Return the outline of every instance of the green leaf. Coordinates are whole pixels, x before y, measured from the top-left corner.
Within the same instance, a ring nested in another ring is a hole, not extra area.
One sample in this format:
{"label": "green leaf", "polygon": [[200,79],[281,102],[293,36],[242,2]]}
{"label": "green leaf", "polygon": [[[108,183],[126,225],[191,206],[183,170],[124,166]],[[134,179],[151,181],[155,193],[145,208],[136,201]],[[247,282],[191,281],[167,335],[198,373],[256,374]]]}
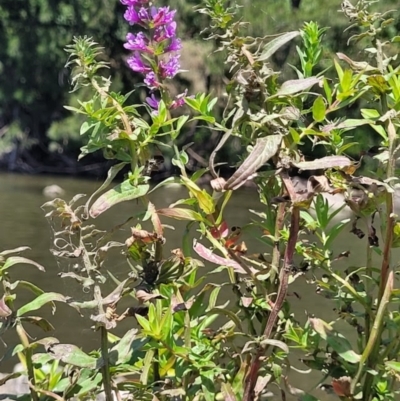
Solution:
{"label": "green leaf", "polygon": [[76,346],[71,344],[53,344],[47,348],[48,355],[49,355],[56,360],[60,360],[65,363],[82,368],[88,368],[93,369],[102,367],[102,361],[90,356],[84,352]]}
{"label": "green leaf", "polygon": [[133,350],[132,345],[137,336],[138,330],[136,329],[129,329],[115,347],[110,350],[110,363],[113,365],[119,365],[127,362],[131,359]]}
{"label": "green leaf", "polygon": [[113,206],[121,202],[132,200],[143,196],[147,194],[150,188],[149,184],[143,184],[135,186],[131,185],[130,180],[125,180],[125,181],[102,195],[96,200],[90,209],[89,215],[93,218],[97,217]]}
{"label": "green leaf", "polygon": [[2,272],[6,270],[12,266],[18,264],[29,264],[34,266],[39,269],[39,270],[44,272],[45,270],[43,266],[29,259],[22,257],[17,256],[8,257],[4,265],[0,268],[0,272]]}
{"label": "green leaf", "polygon": [[338,124],[335,128],[344,128],[348,129],[353,128],[364,125],[371,124],[369,125],[374,125],[374,121],[365,119],[348,119]]}
{"label": "green leaf", "polygon": [[374,109],[365,109],[365,108],[360,110],[361,112],[362,117],[366,119],[376,119],[380,118],[380,114],[378,110]]}
{"label": "green leaf", "polygon": [[85,205],[84,209],[85,213],[84,211],[85,218],[88,218],[89,213],[88,212],[89,207],[90,203],[95,196],[99,193],[104,190],[109,186],[116,176],[121,169],[129,163],[123,162],[115,165],[110,168],[107,174],[107,177],[103,184],[92,194]]}
{"label": "green leaf", "polygon": [[320,96],[315,99],[312,109],[313,116],[314,120],[318,122],[322,122],[325,118],[326,112],[326,108],[325,103],[322,97]]}
{"label": "green leaf", "polygon": [[102,380],[102,375],[103,374],[99,373],[94,376],[95,377],[84,378],[83,380],[79,379],[78,381],[79,391],[76,395],[77,396],[81,396],[85,395],[94,390],[99,388]]}
{"label": "green leaf", "polygon": [[284,82],[276,94],[270,97],[277,96],[283,96],[292,95],[301,92],[310,88],[321,81],[321,78],[313,77],[301,79],[295,80],[289,80]]}
{"label": "green leaf", "polygon": [[267,43],[263,49],[262,54],[258,57],[258,61],[265,61],[269,59],[272,55],[284,45],[299,35],[301,33],[298,31],[293,31],[281,35]]}
{"label": "green leaf", "polygon": [[178,177],[168,177],[168,178],[158,184],[151,189],[148,193],[149,194],[164,186],[170,185],[173,184],[181,184],[181,183]]}
{"label": "green leaf", "polygon": [[324,80],[323,85],[326,97],[329,105],[333,104],[332,103],[332,91],[329,85],[329,83],[327,79],[325,77]]}
{"label": "green leaf", "polygon": [[282,135],[270,135],[266,137],[257,139],[255,146],[245,160],[238,169],[226,182],[224,188],[226,190],[235,190],[242,186],[248,179],[252,175],[271,158],[277,153],[282,139]]}
{"label": "green leaf", "polygon": [[172,218],[179,220],[199,221],[203,220],[201,215],[193,210],[181,208],[163,208],[165,209],[161,209],[157,210],[157,214]]}
{"label": "green leaf", "polygon": [[[56,301],[65,303],[70,304],[70,298],[58,293],[51,292],[49,293],[45,293],[39,296],[32,301],[19,308],[17,312],[18,317],[23,315],[29,312],[40,309],[40,308],[48,303]],[[75,307],[75,308],[79,313],[79,309]]]}
{"label": "green leaf", "polygon": [[385,366],[389,369],[400,373],[400,362],[396,361],[386,361],[385,364]]}
{"label": "green leaf", "polygon": [[207,312],[207,315],[211,316],[214,315],[223,315],[233,321],[239,330],[242,331],[241,321],[240,320],[236,314],[230,310],[222,308],[216,307]]}
{"label": "green leaf", "polygon": [[337,332],[332,331],[327,333],[328,334],[327,338],[327,342],[333,350],[337,352],[343,359],[350,363],[354,364],[360,362],[361,356],[352,350],[352,347],[350,343],[344,336]]}
{"label": "green leaf", "polygon": [[201,190],[195,183],[188,178],[182,176],[181,179],[183,183],[188,189],[193,196],[197,199],[199,206],[203,211],[203,212],[207,214],[211,214],[215,211],[215,207],[213,199],[205,190]]}

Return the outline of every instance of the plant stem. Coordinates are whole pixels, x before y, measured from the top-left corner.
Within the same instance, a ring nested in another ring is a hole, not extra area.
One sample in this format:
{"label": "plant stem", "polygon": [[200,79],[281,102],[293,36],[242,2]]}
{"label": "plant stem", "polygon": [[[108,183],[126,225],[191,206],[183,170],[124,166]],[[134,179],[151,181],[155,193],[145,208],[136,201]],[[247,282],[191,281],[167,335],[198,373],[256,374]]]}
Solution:
{"label": "plant stem", "polygon": [[110,373],[109,368],[109,361],[108,344],[107,329],[103,326],[100,327],[101,337],[101,352],[104,365],[103,364],[102,370],[103,382],[105,397],[106,401],[113,401],[111,381]]}
{"label": "plant stem", "polygon": [[32,349],[31,349],[28,337],[21,323],[19,321],[16,325],[16,330],[21,342],[24,347],[24,351],[28,376],[28,379],[31,385],[30,388],[30,392],[32,401],[38,401],[39,399],[37,392],[35,390],[36,383],[35,380],[33,364],[32,359]]}
{"label": "plant stem", "polygon": [[280,246],[280,232],[283,228],[285,212],[285,203],[281,202],[278,206],[275,223],[274,242],[274,247],[273,247],[271,263],[272,267],[270,279],[273,284],[277,272],[279,271],[279,264],[281,256],[280,249],[279,244]]}
{"label": "plant stem", "polygon": [[[376,356],[379,351],[380,339],[384,321],[384,316],[393,288],[393,273],[392,270],[389,274],[385,289],[373,324],[369,338],[364,351],[361,356],[357,373],[356,374],[352,381],[350,390],[353,395],[355,388],[358,383],[364,368],[364,365],[370,356],[372,361],[376,361]],[[363,395],[363,401],[368,401],[372,388],[371,383],[372,385],[371,379],[369,379],[370,374],[368,374],[364,384]],[[368,383],[369,387],[366,387]]]}
{"label": "plant stem", "polygon": [[[372,248],[367,237],[366,244],[367,245],[366,252],[366,279],[365,283],[366,293],[366,301],[369,307],[365,314],[365,339],[368,339],[370,335],[371,325],[371,321],[372,315],[371,317],[372,307],[372,288],[371,284],[372,272]],[[368,232],[368,226],[367,229]]]}
{"label": "plant stem", "polygon": [[[288,241],[285,252],[284,260],[284,264],[280,272],[280,282],[276,300],[269,316],[263,337],[265,339],[270,338],[273,328],[274,328],[280,311],[286,298],[288,286],[288,281],[292,265],[293,265],[293,258],[297,241],[299,229],[300,215],[299,207],[293,206],[291,217],[291,222]],[[265,352],[266,347],[260,347],[254,356],[251,363],[250,370],[246,378],[243,401],[250,401],[254,400],[254,389],[258,378],[258,374],[261,367],[261,358]]]}

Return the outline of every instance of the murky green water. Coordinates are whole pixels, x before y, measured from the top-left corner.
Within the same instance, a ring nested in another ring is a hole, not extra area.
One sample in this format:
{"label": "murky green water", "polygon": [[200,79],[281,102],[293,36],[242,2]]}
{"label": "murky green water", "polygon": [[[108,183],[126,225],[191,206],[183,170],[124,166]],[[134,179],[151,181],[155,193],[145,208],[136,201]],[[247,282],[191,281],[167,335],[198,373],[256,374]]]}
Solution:
{"label": "murky green water", "polygon": [[[30,266],[21,265],[11,270],[12,278],[31,281],[45,290],[65,293],[77,299],[89,299],[72,279],[60,279],[57,274],[71,270],[71,262],[56,262],[49,250],[51,243],[50,237],[51,232],[40,206],[48,200],[42,193],[44,186],[56,183],[67,192],[62,197],[68,200],[78,193],[90,194],[100,186],[101,182],[62,178],[13,175],[0,175],[1,194],[0,199],[0,250],[9,249],[24,245],[33,249],[24,255],[45,266],[46,273],[41,272]],[[90,329],[91,321],[80,317],[75,311],[59,303],[56,314],[52,315],[48,306],[37,314],[45,314],[56,328],[56,333],[48,333],[49,336],[56,336],[63,342],[74,342],[87,349],[99,347],[99,336]],[[322,318],[328,321],[337,318],[333,303],[315,294],[314,287],[309,285],[304,278],[300,278],[290,290],[294,311],[299,319],[306,319],[307,314]],[[250,216],[249,209],[261,210],[257,193],[253,190],[247,189],[236,193],[226,215],[229,226],[240,226],[247,222]],[[344,234],[340,236],[333,252],[337,254],[343,251],[350,251],[350,257],[338,263],[338,270],[348,265],[363,265],[365,258],[365,241],[360,241],[346,230]],[[126,220],[127,216],[137,213],[141,207],[135,201],[119,205],[107,212],[96,221],[100,228],[104,228],[119,224]],[[151,198],[157,207],[165,207],[186,194],[180,187],[160,189]],[[127,269],[124,261],[115,251],[107,260],[104,270],[110,270],[118,278],[123,278]],[[295,373],[293,377],[294,383],[307,390],[315,384],[319,376],[302,375]],[[178,224],[176,231],[167,231],[168,247],[172,249],[181,246],[181,229],[185,224]],[[246,242],[251,252],[262,251],[262,244],[249,237]],[[18,293],[18,305],[24,304],[33,298],[31,294],[23,290]],[[120,323],[116,333],[122,333],[136,323],[131,319]],[[17,360],[13,360],[0,364],[0,372],[10,371]],[[220,305],[233,297],[227,286],[220,299]],[[16,343],[15,335],[10,332],[3,337],[9,346]],[[120,232],[118,239],[122,241],[130,235],[128,226]],[[34,328],[29,332],[33,338],[47,335]],[[353,336],[352,327],[343,325],[343,334]],[[295,357],[293,362],[296,367],[306,369]],[[323,400],[330,400],[320,391],[314,393]],[[6,350],[1,344],[0,356]],[[299,295],[300,299],[295,298],[294,291]]]}

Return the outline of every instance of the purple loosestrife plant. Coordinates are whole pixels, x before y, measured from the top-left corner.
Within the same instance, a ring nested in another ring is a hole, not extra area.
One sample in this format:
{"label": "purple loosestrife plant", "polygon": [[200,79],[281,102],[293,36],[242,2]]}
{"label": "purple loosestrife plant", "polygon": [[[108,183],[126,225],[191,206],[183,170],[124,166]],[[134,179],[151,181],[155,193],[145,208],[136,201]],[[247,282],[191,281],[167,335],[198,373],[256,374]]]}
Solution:
{"label": "purple loosestrife plant", "polygon": [[183,105],[187,92],[182,93],[178,95],[172,100],[165,86],[166,81],[174,78],[176,74],[180,71],[179,52],[182,47],[180,39],[176,37],[176,31],[177,25],[174,19],[176,11],[169,8],[171,7],[157,7],[153,6],[151,1],[145,0],[121,0],[121,3],[127,6],[124,17],[131,25],[138,25],[142,30],[137,33],[128,33],[126,39],[125,48],[132,51],[133,55],[128,58],[128,64],[131,69],[144,75],[144,83],[150,90],[150,96],[146,99],[149,106],[154,110],[158,110],[159,102],[154,92],[159,91],[161,98],[169,109],[174,109]]}

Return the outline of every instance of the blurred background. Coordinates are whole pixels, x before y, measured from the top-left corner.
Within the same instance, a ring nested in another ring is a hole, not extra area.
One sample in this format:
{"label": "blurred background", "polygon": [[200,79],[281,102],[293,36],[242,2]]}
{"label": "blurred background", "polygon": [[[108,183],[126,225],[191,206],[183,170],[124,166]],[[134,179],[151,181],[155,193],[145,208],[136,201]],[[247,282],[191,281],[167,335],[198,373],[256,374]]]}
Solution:
{"label": "blurred background", "polygon": [[[0,169],[35,174],[65,174],[77,176],[102,176],[108,167],[101,154],[90,155],[77,163],[79,150],[86,138],[79,135],[79,130],[82,120],[62,106],[77,104],[77,97],[86,97],[84,93],[71,93],[69,71],[64,67],[68,57],[64,50],[65,46],[71,43],[74,36],[85,35],[92,37],[104,48],[104,58],[112,64],[107,73],[113,77],[113,91],[129,92],[143,79],[128,68],[125,61],[129,53],[123,46],[124,40],[130,27],[123,19],[124,7],[116,0],[0,0]],[[336,52],[343,52],[356,60],[366,56],[360,52],[366,42],[346,44],[348,39],[356,30],[345,31],[348,21],[340,11],[341,0],[235,0],[242,8],[243,21],[249,22],[245,35],[262,36],[301,28],[305,21],[315,20],[323,27],[329,27],[325,35],[325,46],[324,57],[328,59]],[[229,67],[224,54],[216,52],[216,44],[205,40],[201,32],[210,25],[207,16],[195,12],[195,7],[202,3],[198,0],[161,0],[157,3],[176,8],[180,36],[184,46],[181,58],[182,68],[188,72],[180,73],[176,82],[180,89],[188,89],[189,94],[205,91],[219,97],[217,114],[221,113],[226,100],[223,96],[225,84],[229,81]],[[182,137],[180,145],[191,142],[189,170],[206,165],[208,156],[218,141],[218,136],[194,124]],[[295,47],[299,42],[298,38],[276,54],[272,62],[274,70],[282,70],[282,80],[296,76],[290,65],[298,65]],[[360,145],[349,149],[351,157],[358,158],[361,148],[378,144],[374,131],[363,128],[350,133]],[[219,155],[233,164],[238,161],[239,145],[234,139]],[[398,0],[385,0],[372,5],[382,11],[395,8]],[[144,89],[139,87],[131,96],[130,103],[137,103],[146,97]],[[395,35],[400,29],[400,21],[396,15],[396,21],[384,33],[388,38]],[[357,117],[360,104],[344,111],[350,117]],[[313,152],[323,152],[322,146],[313,151],[306,146],[304,152],[313,158]],[[169,168],[168,162],[163,172],[168,174]],[[322,61],[321,69],[328,65]]]}

